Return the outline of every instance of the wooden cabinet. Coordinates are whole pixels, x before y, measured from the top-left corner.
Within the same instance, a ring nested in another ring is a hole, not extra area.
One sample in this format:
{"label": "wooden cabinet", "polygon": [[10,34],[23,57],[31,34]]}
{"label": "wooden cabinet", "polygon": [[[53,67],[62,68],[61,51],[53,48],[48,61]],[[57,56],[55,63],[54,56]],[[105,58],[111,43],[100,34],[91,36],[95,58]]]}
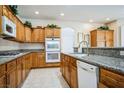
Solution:
{"label": "wooden cabinet", "polygon": [[3,15],[7,17],[9,16],[9,9],[5,6],[3,5],[2,7]]}
{"label": "wooden cabinet", "polygon": [[17,61],[17,86],[19,86],[21,84],[22,80],[22,58],[18,58]]}
{"label": "wooden cabinet", "polygon": [[73,66],[69,67],[72,68],[70,70],[71,78],[70,83],[72,88],[77,88],[78,87],[77,78],[77,67]]}
{"label": "wooden cabinet", "polygon": [[6,74],[5,76],[6,72],[6,68],[5,63],[4,65],[0,65],[0,88],[6,88]]}
{"label": "wooden cabinet", "polygon": [[37,60],[38,62],[37,63],[38,67],[44,67],[45,63],[45,53],[37,53]]}
{"label": "wooden cabinet", "polygon": [[45,28],[45,37],[60,37],[60,30],[62,29],[57,29]]}
{"label": "wooden cabinet", "polygon": [[90,32],[91,42],[91,47],[113,47],[113,30],[106,30],[108,31],[104,30],[94,30]]}
{"label": "wooden cabinet", "polygon": [[32,62],[32,67],[44,67],[45,63],[45,53],[43,52],[44,53],[36,52],[34,53],[32,53],[32,59],[33,57]]}
{"label": "wooden cabinet", "polygon": [[60,67],[63,76],[67,82],[70,86],[72,88],[77,88],[78,87],[77,76],[77,70],[76,59],[74,59],[74,58],[64,54],[61,54],[61,69]]}
{"label": "wooden cabinet", "polygon": [[13,62],[9,62],[7,65],[7,87],[9,88],[13,88],[17,87],[16,82],[16,75],[17,77],[16,70],[16,61],[11,61]]}
{"label": "wooden cabinet", "polygon": [[101,88],[105,87],[114,88],[124,88],[124,74],[117,73],[117,72],[104,69],[101,68],[100,71],[100,80],[99,87]]}
{"label": "wooden cabinet", "polygon": [[24,81],[26,77],[26,68],[25,57],[23,55],[22,60],[22,80]]}
{"label": "wooden cabinet", "polygon": [[29,54],[25,56],[25,69],[26,71],[25,70],[26,74],[27,76],[29,72],[31,67],[31,63],[30,56],[31,58],[30,54]]}
{"label": "wooden cabinet", "polygon": [[32,42],[45,42],[45,38],[44,35],[45,37],[44,33],[45,35],[44,29],[38,28],[33,28],[32,35]]}
{"label": "wooden cabinet", "polygon": [[0,88],[6,88],[6,75],[4,75],[0,77]]}
{"label": "wooden cabinet", "polygon": [[31,42],[31,37],[32,39],[31,32],[32,34],[32,29],[26,26],[25,27],[25,42]]}
{"label": "wooden cabinet", "polygon": [[32,67],[37,67],[38,65],[37,53],[32,53]]}
{"label": "wooden cabinet", "polygon": [[21,22],[17,20],[16,27],[16,39],[17,41],[24,42],[25,40],[25,39],[24,26]]}

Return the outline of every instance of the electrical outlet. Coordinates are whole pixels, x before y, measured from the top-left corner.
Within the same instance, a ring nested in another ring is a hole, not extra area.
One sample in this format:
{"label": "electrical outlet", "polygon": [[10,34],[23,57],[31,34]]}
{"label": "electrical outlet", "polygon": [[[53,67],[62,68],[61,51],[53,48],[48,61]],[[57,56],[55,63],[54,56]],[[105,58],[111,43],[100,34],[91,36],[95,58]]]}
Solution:
{"label": "electrical outlet", "polygon": [[124,55],[124,51],[120,51],[120,55]]}

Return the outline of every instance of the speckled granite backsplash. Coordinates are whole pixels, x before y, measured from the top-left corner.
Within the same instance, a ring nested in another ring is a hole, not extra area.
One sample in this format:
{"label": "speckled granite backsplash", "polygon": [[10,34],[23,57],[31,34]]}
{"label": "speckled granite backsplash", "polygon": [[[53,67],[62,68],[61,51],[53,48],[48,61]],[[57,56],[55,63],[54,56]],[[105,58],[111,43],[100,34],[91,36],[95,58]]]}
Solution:
{"label": "speckled granite backsplash", "polygon": [[[124,48],[89,48],[89,53],[92,54],[98,55],[111,57],[124,58],[124,55],[120,55],[120,51],[124,51]],[[86,53],[87,51],[86,47],[85,49],[84,47],[82,50],[83,53]]]}

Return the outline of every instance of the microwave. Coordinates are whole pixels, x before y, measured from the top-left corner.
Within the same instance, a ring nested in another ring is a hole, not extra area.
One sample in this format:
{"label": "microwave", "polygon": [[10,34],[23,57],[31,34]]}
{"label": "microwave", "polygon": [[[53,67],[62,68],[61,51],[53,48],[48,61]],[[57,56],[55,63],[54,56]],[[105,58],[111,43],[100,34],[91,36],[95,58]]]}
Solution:
{"label": "microwave", "polygon": [[2,35],[4,35],[10,37],[16,37],[16,24],[15,24],[5,16],[2,16]]}

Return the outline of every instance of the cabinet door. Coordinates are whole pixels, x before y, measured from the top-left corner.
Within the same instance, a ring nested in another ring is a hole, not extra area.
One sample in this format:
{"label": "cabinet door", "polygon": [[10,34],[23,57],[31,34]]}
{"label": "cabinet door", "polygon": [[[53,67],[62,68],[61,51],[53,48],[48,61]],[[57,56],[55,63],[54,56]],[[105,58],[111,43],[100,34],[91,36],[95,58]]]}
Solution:
{"label": "cabinet door", "polygon": [[3,5],[3,15],[7,17],[9,16],[9,11],[6,6]]}
{"label": "cabinet door", "polygon": [[22,80],[22,58],[18,58],[20,59],[17,59],[17,86],[19,86],[21,84]]}
{"label": "cabinet door", "polygon": [[4,75],[0,77],[0,88],[6,88],[6,75]]}
{"label": "cabinet door", "polygon": [[43,67],[45,64],[45,53],[37,53],[37,66],[39,67]]}
{"label": "cabinet door", "polygon": [[113,47],[113,31],[106,31],[106,47]]}
{"label": "cabinet door", "polygon": [[54,32],[53,29],[47,28],[45,28],[45,37],[53,37],[54,36]]}
{"label": "cabinet door", "polygon": [[105,38],[106,34],[105,31],[100,31],[102,30],[98,31],[97,32],[97,41],[105,41],[105,40],[106,36]]}
{"label": "cabinet door", "polygon": [[[114,88],[124,88],[124,75],[122,74],[111,71],[104,69],[100,69],[100,83],[105,86],[107,87]],[[100,87],[102,87],[101,85]]]}
{"label": "cabinet door", "polygon": [[39,36],[38,34],[39,38],[38,42],[45,42],[45,33],[44,29],[40,29],[39,32]]}
{"label": "cabinet door", "polygon": [[96,38],[97,34],[97,31],[92,31],[90,32],[91,40],[91,47],[96,47],[97,45],[97,36]]}
{"label": "cabinet door", "polygon": [[32,53],[32,67],[37,67],[38,65],[37,53]]}
{"label": "cabinet door", "polygon": [[60,29],[54,29],[54,37],[60,37]]}
{"label": "cabinet door", "polygon": [[32,34],[32,42],[38,42],[39,40],[39,35],[40,29],[35,29],[37,28],[33,29]]}
{"label": "cabinet door", "polygon": [[30,28],[25,26],[25,41],[27,42],[31,42],[31,29]]}
{"label": "cabinet door", "polygon": [[21,42],[24,42],[25,40],[24,25],[17,19],[16,29],[17,27],[16,34],[16,39]]}
{"label": "cabinet door", "polygon": [[17,77],[16,73],[16,69],[17,68],[13,69],[9,72],[7,74],[7,87],[10,88],[16,88],[17,87],[16,84],[16,75]]}
{"label": "cabinet door", "polygon": [[72,88],[77,88],[78,87],[77,76],[77,68],[74,66],[69,67],[72,69],[70,71],[71,75],[71,81],[70,79],[71,84],[70,84]]}
{"label": "cabinet door", "polygon": [[24,81],[26,77],[26,67],[25,62],[26,64],[25,59],[25,57],[22,57],[22,80]]}
{"label": "cabinet door", "polygon": [[66,80],[70,86],[70,66],[68,62],[66,60],[66,64],[65,67],[66,65],[65,70],[65,76]]}

